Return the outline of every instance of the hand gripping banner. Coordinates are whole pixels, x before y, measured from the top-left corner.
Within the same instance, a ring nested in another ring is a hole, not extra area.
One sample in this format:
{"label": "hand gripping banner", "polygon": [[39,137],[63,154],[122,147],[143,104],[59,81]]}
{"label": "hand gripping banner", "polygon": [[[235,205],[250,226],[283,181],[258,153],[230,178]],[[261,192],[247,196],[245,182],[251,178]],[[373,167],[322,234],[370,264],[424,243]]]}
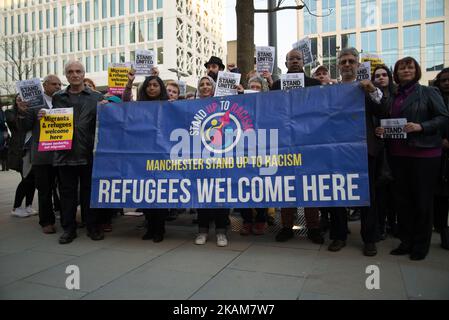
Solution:
{"label": "hand gripping banner", "polygon": [[97,119],[97,132],[92,183],[91,206],[98,208],[187,208],[298,207],[362,206],[369,205],[369,191],[364,106],[364,93],[356,84],[321,86],[253,94],[247,94],[195,100],[139,102],[99,105]]}

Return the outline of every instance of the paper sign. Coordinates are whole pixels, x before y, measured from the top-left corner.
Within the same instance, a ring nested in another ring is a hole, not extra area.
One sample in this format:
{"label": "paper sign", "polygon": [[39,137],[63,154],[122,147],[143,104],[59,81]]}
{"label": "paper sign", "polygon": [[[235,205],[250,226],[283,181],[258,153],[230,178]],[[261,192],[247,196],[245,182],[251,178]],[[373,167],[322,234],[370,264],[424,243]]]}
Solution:
{"label": "paper sign", "polygon": [[180,91],[180,92],[179,96],[184,97],[185,97],[187,89],[187,86],[185,81],[179,80],[177,81]]}
{"label": "paper sign", "polygon": [[48,110],[45,116],[40,121],[40,134],[38,147],[38,151],[44,151],[69,150],[72,148],[73,130],[73,108],[59,108]]}
{"label": "paper sign", "polygon": [[405,139],[407,138],[407,134],[404,130],[404,126],[405,126],[407,122],[407,118],[397,118],[393,119],[381,119],[381,127],[385,129],[384,133],[381,138],[388,139]]}
{"label": "paper sign", "polygon": [[45,103],[42,86],[40,80],[37,78],[32,78],[34,79],[20,81],[16,82],[16,87],[19,94],[22,100],[28,103],[28,108],[41,108],[45,107]]}
{"label": "paper sign", "polygon": [[280,76],[281,86],[281,90],[286,90],[304,87],[304,73],[289,73]]}
{"label": "paper sign", "polygon": [[215,97],[222,96],[234,95],[238,94],[236,86],[237,87],[240,83],[241,74],[237,73],[233,73],[229,72],[219,71],[217,79],[217,83],[215,91]]}
{"label": "paper sign", "polygon": [[378,55],[374,54],[370,54],[364,53],[361,58],[361,62],[369,62],[371,63],[371,67],[370,74],[372,74],[373,73],[375,68],[380,65],[383,65],[384,63],[383,59]]}
{"label": "paper sign", "polygon": [[314,59],[312,54],[311,41],[308,37],[306,37],[301,40],[293,44],[293,49],[296,49],[303,52],[303,57],[304,65],[307,65],[313,63]]}
{"label": "paper sign", "polygon": [[257,46],[256,49],[256,68],[257,72],[261,74],[265,71],[269,71],[271,74],[273,71],[275,55],[275,47],[266,46]]}
{"label": "paper sign", "polygon": [[126,85],[128,81],[128,74],[131,68],[131,63],[113,63],[109,64],[108,71],[108,93],[115,95],[119,95],[123,94]]}
{"label": "paper sign", "polygon": [[135,62],[133,66],[133,67],[136,71],[136,75],[144,75],[148,76],[151,75],[151,69],[153,68],[155,59],[154,51],[150,50],[138,50],[140,49],[136,50],[135,58]]}
{"label": "paper sign", "polygon": [[361,63],[357,71],[357,81],[368,80],[371,78],[371,69],[370,62],[365,62]]}

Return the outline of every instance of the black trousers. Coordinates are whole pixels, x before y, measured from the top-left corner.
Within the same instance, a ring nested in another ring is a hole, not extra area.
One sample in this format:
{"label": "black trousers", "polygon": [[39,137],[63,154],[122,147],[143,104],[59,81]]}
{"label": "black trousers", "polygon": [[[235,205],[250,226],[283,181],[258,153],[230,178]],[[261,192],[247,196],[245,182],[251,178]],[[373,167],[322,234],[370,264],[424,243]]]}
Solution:
{"label": "black trousers", "polygon": [[158,208],[154,208],[156,209],[143,209],[143,212],[145,216],[145,218],[147,222],[147,227],[148,231],[152,232],[155,234],[164,234],[165,232],[165,222],[168,215],[169,211],[168,209]]}
{"label": "black trousers", "polygon": [[330,219],[329,238],[332,240],[339,240],[346,241],[347,237],[348,228],[347,221],[348,220],[346,208],[342,207],[324,207],[319,209],[323,215],[329,214]]}
{"label": "black trousers", "polygon": [[238,210],[240,213],[243,219],[243,223],[253,223],[253,220],[254,220],[255,223],[265,223],[267,220],[267,209],[265,208],[255,208],[256,212],[256,215],[254,219],[253,218],[253,210],[250,208],[242,208]]}
{"label": "black trousers", "polygon": [[36,187],[38,191],[39,220],[39,224],[43,227],[55,224],[55,219],[54,208],[52,198],[53,190],[56,185],[56,181],[57,169],[51,165],[33,165],[35,180]]}
{"label": "black trousers", "polygon": [[374,243],[379,241],[379,224],[378,211],[376,207],[376,157],[368,155],[368,166],[369,180],[370,202],[370,207],[361,207],[361,236],[364,243]]}
{"label": "black trousers", "polygon": [[429,250],[432,235],[433,217],[434,194],[440,168],[440,157],[434,158],[391,157],[392,170],[395,180],[395,195],[396,211],[398,215],[398,234],[403,246],[410,248],[413,253],[426,255]]}
{"label": "black trousers", "polygon": [[62,226],[65,232],[75,232],[77,227],[76,220],[76,216],[78,200],[78,184],[79,186],[79,200],[82,211],[86,212],[86,225],[89,231],[95,231],[98,226],[97,215],[95,210],[90,210],[91,181],[92,171],[92,165],[67,166],[62,166],[58,167],[59,181],[59,189],[61,205]]}
{"label": "black trousers", "polygon": [[198,224],[200,233],[208,233],[209,229],[209,225],[212,220],[215,224],[216,233],[225,233],[226,231],[229,214],[229,209],[198,209]]}
{"label": "black trousers", "polygon": [[16,190],[14,204],[14,208],[18,208],[21,207],[24,197],[26,206],[32,205],[33,199],[34,199],[35,187],[35,181],[33,168],[30,173],[26,176],[28,177],[23,177],[22,172],[20,172],[22,179],[20,183],[18,185]]}

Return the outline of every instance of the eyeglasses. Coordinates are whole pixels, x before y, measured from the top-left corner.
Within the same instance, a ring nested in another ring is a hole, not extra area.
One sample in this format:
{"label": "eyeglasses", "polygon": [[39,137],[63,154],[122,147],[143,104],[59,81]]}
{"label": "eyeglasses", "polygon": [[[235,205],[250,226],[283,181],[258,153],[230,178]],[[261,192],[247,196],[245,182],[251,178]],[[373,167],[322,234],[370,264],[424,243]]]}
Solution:
{"label": "eyeglasses", "polygon": [[352,59],[348,59],[346,60],[342,60],[338,63],[341,65],[343,65],[348,64],[353,65],[357,63],[357,61]]}
{"label": "eyeglasses", "polygon": [[385,77],[389,76],[388,75],[387,73],[377,73],[376,75],[375,73],[375,78],[379,78],[380,76]]}

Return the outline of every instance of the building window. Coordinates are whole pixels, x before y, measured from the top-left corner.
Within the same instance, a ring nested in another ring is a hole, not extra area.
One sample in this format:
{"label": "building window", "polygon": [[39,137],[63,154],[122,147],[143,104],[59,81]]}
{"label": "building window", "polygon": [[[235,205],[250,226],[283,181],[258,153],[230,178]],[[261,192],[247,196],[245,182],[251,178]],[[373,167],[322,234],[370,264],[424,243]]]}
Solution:
{"label": "building window", "polygon": [[143,12],[145,8],[144,7],[144,0],[138,0],[138,10],[139,12]]}
{"label": "building window", "polygon": [[124,63],[126,59],[125,54],[125,52],[120,52],[119,55],[119,61],[120,63]]}
{"label": "building window", "polygon": [[50,9],[46,9],[46,28],[49,29],[51,24],[50,13]]}
{"label": "building window", "polygon": [[377,9],[376,0],[362,0],[361,3],[361,26],[364,27],[374,26],[377,25]]}
{"label": "building window", "polygon": [[85,22],[91,21],[90,20],[90,1],[86,1],[85,6]]}
{"label": "building window", "polygon": [[[312,34],[316,34],[317,32],[317,28],[316,17],[312,15],[307,11],[304,11],[304,34],[307,35]],[[304,2],[308,7],[311,13],[316,14],[316,1],[312,0],[305,0]]]}
{"label": "building window", "polygon": [[135,12],[135,0],[129,0],[129,12],[130,14],[134,14]]}
{"label": "building window", "polygon": [[322,18],[322,31],[325,32],[335,31],[336,29],[336,13],[335,0],[323,0],[322,7],[322,14],[324,15],[329,14],[329,10],[333,10],[332,11],[329,15]]}
{"label": "building window", "polygon": [[111,63],[116,63],[117,61],[117,57],[116,53],[112,53],[111,56]]}
{"label": "building window", "polygon": [[335,35],[333,36],[323,37],[323,42],[322,46],[323,50],[323,65],[327,66],[330,71],[332,79],[337,77],[336,66],[336,37]]}
{"label": "building window", "polygon": [[130,57],[129,61],[135,61],[135,51],[130,51]]}
{"label": "building window", "polygon": [[107,26],[103,26],[102,29],[102,47],[104,48],[108,47],[108,41]]}
{"label": "building window", "polygon": [[102,0],[102,18],[105,19],[107,18],[107,0]]}
{"label": "building window", "polygon": [[403,51],[407,56],[411,56],[417,60],[419,64],[421,64],[420,59],[420,42],[421,44],[420,35],[420,26],[418,25],[416,26],[412,26],[404,27],[403,30]]}
{"label": "building window", "polygon": [[85,32],[85,48],[86,50],[90,50],[90,31],[88,28]]}
{"label": "building window", "polygon": [[427,39],[426,48],[426,71],[435,71],[443,69],[444,59],[444,22],[426,24],[426,35]]}
{"label": "building window", "polygon": [[426,17],[428,18],[435,17],[444,16],[444,0],[426,0]]}
{"label": "building window", "polygon": [[70,23],[72,26],[75,22],[75,5],[70,5],[70,13],[69,11],[70,19]]}
{"label": "building window", "polygon": [[116,15],[116,1],[114,0],[110,0],[110,17],[115,17]]}
{"label": "building window", "polygon": [[356,34],[354,33],[350,33],[352,34],[345,34],[341,35],[341,46],[342,50],[344,48],[355,47],[356,45]]}
{"label": "building window", "polygon": [[398,29],[396,28],[390,29],[382,30],[382,56],[386,65],[392,68],[397,60],[398,54]]}
{"label": "building window", "polygon": [[163,19],[162,17],[158,17],[157,20],[157,38],[158,40],[163,39]]}
{"label": "building window", "polygon": [[125,0],[119,0],[119,15],[122,16],[125,14],[124,3]]}
{"label": "building window", "polygon": [[58,49],[57,37],[56,33],[53,37],[53,50],[54,54],[57,54],[58,52],[57,47]]}
{"label": "building window", "polygon": [[66,6],[62,6],[61,12],[62,22],[62,26],[65,26],[66,24]]}
{"label": "building window", "polygon": [[135,22],[130,22],[129,27],[129,43],[135,43]]}
{"label": "building window", "polygon": [[39,11],[39,30],[43,30],[43,15],[42,11]]}
{"label": "building window", "polygon": [[341,28],[345,30],[347,29],[351,29],[355,28],[355,0],[341,0]]}
{"label": "building window", "polygon": [[147,0],[147,10],[149,11],[153,10],[153,0]]}
{"label": "building window", "polygon": [[111,37],[110,42],[111,42],[111,46],[116,46],[116,25],[111,25],[110,33]]}
{"label": "building window", "polygon": [[99,72],[100,70],[100,64],[99,55],[95,55],[94,58],[94,72]]}
{"label": "building window", "polygon": [[[58,24],[58,12],[57,8],[54,8],[53,11],[53,27],[56,28],[57,28]],[[33,29],[34,31],[34,26]]]}
{"label": "building window", "polygon": [[86,57],[85,59],[86,63],[85,61],[86,74],[87,73],[91,72],[91,60],[90,56]]}
{"label": "building window", "polygon": [[[32,13],[31,26],[31,30],[34,31],[35,31],[35,23],[36,21],[35,16],[35,12]],[[6,16],[5,18],[5,35],[6,33]]]}
{"label": "building window", "polygon": [[77,34],[78,38],[77,41],[78,39],[78,44],[77,51],[81,51],[83,50],[82,45],[83,41],[82,36],[82,31],[78,31]]}
{"label": "building window", "polygon": [[14,16],[11,16],[11,34],[14,34]]}
{"label": "building window", "polygon": [[403,0],[403,20],[406,21],[415,20],[419,20],[420,18],[420,0]]}
{"label": "building window", "polygon": [[397,21],[398,11],[398,7],[397,0],[382,0],[382,24],[387,24],[396,23]]}
{"label": "building window", "polygon": [[95,27],[94,30],[94,49],[98,49],[99,47],[99,27]]}
{"label": "building window", "polygon": [[94,6],[94,20],[97,21],[98,21],[99,17],[99,0],[94,0],[93,4]]}
{"label": "building window", "polygon": [[372,31],[368,32],[362,32],[361,35],[361,46],[364,52],[369,53],[373,53],[373,54],[377,52],[377,31]]}
{"label": "building window", "polygon": [[[25,14],[24,17],[24,32],[28,32],[28,14]],[[47,27],[48,29],[48,24]]]}
{"label": "building window", "polygon": [[82,4],[81,2],[77,4],[77,21],[78,23],[82,23]]}
{"label": "building window", "polygon": [[161,9],[163,6],[163,0],[157,0],[157,9]]}
{"label": "building window", "polygon": [[139,21],[139,29],[138,38],[138,42],[144,42],[145,40],[144,34],[145,28],[145,19],[144,21],[143,19]]}
{"label": "building window", "polygon": [[157,64],[163,64],[164,62],[163,51],[163,47],[158,47],[157,50]]}
{"label": "building window", "polygon": [[49,55],[50,55],[50,37],[48,34],[46,37],[46,54]]}
{"label": "building window", "polygon": [[103,68],[102,69],[103,71],[107,71],[108,67],[108,56],[107,54],[103,54],[102,60],[103,64]]}
{"label": "building window", "polygon": [[147,41],[153,41],[154,39],[154,19],[148,19],[147,37]]}
{"label": "building window", "polygon": [[124,44],[125,34],[125,27],[123,23],[122,22],[119,26],[119,45],[123,45]]}
{"label": "building window", "polygon": [[67,51],[67,34],[65,33],[63,33],[62,38],[62,53],[66,53]]}
{"label": "building window", "polygon": [[19,35],[22,31],[21,30],[21,16],[20,14],[18,15],[17,16],[18,31]]}
{"label": "building window", "polygon": [[72,32],[74,31],[70,32],[70,52],[74,52],[74,32]]}

